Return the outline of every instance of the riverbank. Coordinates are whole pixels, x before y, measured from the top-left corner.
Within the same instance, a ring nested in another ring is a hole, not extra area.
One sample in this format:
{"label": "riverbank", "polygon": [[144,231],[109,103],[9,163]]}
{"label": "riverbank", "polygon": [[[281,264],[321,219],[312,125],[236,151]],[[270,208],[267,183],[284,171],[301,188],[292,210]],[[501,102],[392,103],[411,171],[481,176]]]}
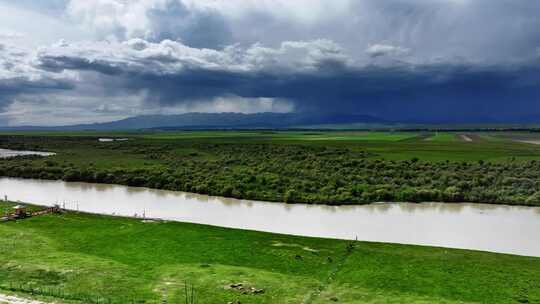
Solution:
{"label": "riverbank", "polygon": [[[0,236],[5,246],[0,246],[0,289],[38,290],[64,296],[74,302],[77,298],[94,299],[108,299],[115,303],[125,303],[132,299],[156,304],[165,299],[172,303],[184,301],[184,283],[195,288],[199,303],[224,303],[238,301],[242,303],[323,303],[336,300],[342,303],[387,303],[391,302],[426,303],[461,303],[465,302],[518,303],[526,300],[531,303],[540,302],[540,259],[516,256],[440,248],[309,238],[221,228],[192,224],[119,218],[69,212],[61,215],[48,215],[20,221],[0,224]],[[259,294],[249,290],[262,290]]]}

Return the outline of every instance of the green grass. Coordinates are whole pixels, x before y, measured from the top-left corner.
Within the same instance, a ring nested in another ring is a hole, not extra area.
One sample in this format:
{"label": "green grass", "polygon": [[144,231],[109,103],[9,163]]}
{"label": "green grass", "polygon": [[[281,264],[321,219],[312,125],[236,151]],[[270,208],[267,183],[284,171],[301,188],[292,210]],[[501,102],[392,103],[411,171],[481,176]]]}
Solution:
{"label": "green grass", "polygon": [[501,141],[512,141],[516,142],[525,141],[536,141],[540,142],[540,133],[538,132],[507,132],[503,133],[493,133],[489,134],[491,138]]}
{"label": "green grass", "polygon": [[0,204],[0,216],[4,216],[6,214],[10,214],[14,211],[13,207],[20,205],[26,206],[28,212],[32,212],[39,211],[43,209],[43,207],[32,205],[27,205],[15,202],[9,202],[1,201]]}
{"label": "green grass", "polygon": [[426,138],[427,141],[438,142],[454,142],[461,141],[461,140],[458,136],[458,134],[452,133],[445,133],[439,132],[434,134],[433,133],[430,137]]}
{"label": "green grass", "polygon": [[18,204],[9,202],[11,203],[2,202],[1,204],[0,202],[0,216],[2,216],[7,213],[12,213],[13,209],[13,207],[17,205]]}
{"label": "green grass", "polygon": [[[71,213],[60,215],[50,215],[0,224],[0,293],[9,292],[9,288],[52,290],[71,298],[73,303],[83,303],[76,298],[96,299],[105,297],[115,303],[129,303],[133,300],[149,303],[184,303],[184,286],[186,282],[195,287],[198,303],[227,303],[234,300],[243,303],[328,303],[335,299],[342,303],[540,303],[540,258],[535,258],[440,248],[362,242],[354,242],[354,249],[347,251],[348,241],[299,237],[220,228],[193,224],[166,222],[143,223],[139,220]],[[264,294],[244,294],[229,287],[233,282],[264,289]],[[62,299],[52,299],[57,303]]]}
{"label": "green grass", "polygon": [[540,159],[540,147],[525,143],[515,142],[516,134],[511,132],[492,133],[494,132],[474,133],[473,142],[467,142],[460,138],[458,133],[442,132],[427,134],[412,132],[324,131],[195,131],[174,132],[159,132],[141,135],[143,139],[177,142],[212,143],[227,143],[231,144],[248,143],[262,143],[345,147],[353,150],[373,152],[375,158],[379,158],[391,160],[408,160],[412,158],[428,161],[487,161],[502,162],[510,160],[523,160]]}
{"label": "green grass", "polygon": [[414,133],[394,133],[372,132],[352,132],[348,133],[339,133],[333,134],[323,133],[318,135],[316,134],[301,134],[296,137],[284,137],[288,139],[305,140],[337,141],[347,141],[351,142],[358,141],[365,141],[388,142],[395,142],[408,139],[414,138],[418,135]]}
{"label": "green grass", "polygon": [[178,140],[193,139],[244,139],[274,141],[324,141],[328,142],[337,141],[372,141],[393,142],[416,137],[417,133],[393,132],[371,132],[349,131],[183,131],[181,132],[175,131],[173,132],[164,132],[148,133],[141,136],[142,138],[168,140],[174,139]]}
{"label": "green grass", "polygon": [[70,138],[77,141],[68,146],[41,145],[45,148],[62,154],[55,157],[72,163],[88,163],[93,161],[98,166],[106,167],[114,165],[123,165],[127,167],[136,167],[144,163],[143,157],[132,154],[127,155],[121,151],[112,151],[106,147],[114,145],[110,143],[97,144],[97,137],[127,137],[142,144],[167,145],[212,143],[243,144],[266,144],[309,145],[343,147],[354,150],[361,150],[376,153],[375,157],[393,160],[407,160],[415,157],[427,161],[506,161],[510,159],[523,160],[540,159],[540,147],[515,141],[540,137],[534,133],[512,132],[487,132],[473,133],[475,137],[473,142],[466,142],[460,138],[458,133],[448,132],[429,133],[405,132],[332,131],[255,131],[180,131],[110,132],[106,133],[94,131],[82,132],[27,132],[1,133],[0,136],[14,135],[18,138],[25,138],[29,141],[37,136],[51,139]]}

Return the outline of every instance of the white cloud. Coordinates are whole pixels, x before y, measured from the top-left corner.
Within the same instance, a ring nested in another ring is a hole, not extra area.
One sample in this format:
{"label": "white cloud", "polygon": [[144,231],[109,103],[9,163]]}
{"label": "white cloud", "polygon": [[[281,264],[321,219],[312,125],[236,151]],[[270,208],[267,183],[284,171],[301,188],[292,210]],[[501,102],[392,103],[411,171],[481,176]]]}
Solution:
{"label": "white cloud", "polygon": [[401,56],[406,55],[410,53],[410,50],[402,47],[385,44],[374,44],[370,46],[366,49],[366,53],[372,58],[388,56]]}
{"label": "white cloud", "polygon": [[[122,119],[131,116],[142,114],[146,104],[143,96],[139,95],[105,96],[98,95],[96,96],[79,96],[79,91],[73,91],[62,94],[56,93],[44,93],[36,95],[30,94],[23,94],[16,97],[5,110],[5,114],[7,117],[10,125],[14,126],[19,125],[33,125],[52,126],[99,122],[104,122]],[[104,97],[108,103],[117,107],[117,111],[103,111],[103,107]]]}
{"label": "white cloud", "polygon": [[135,0],[131,1],[119,0],[97,0],[93,1],[81,0],[71,0],[68,5],[66,11],[67,16],[74,22],[81,24],[94,32],[99,39],[123,40],[135,38],[139,38],[158,42],[165,39],[180,41],[195,47],[205,47],[220,48],[232,43],[229,39],[228,25],[223,16],[211,8],[185,4],[182,0]]}
{"label": "white cloud", "polygon": [[321,20],[345,15],[354,1],[350,0],[335,0],[331,2],[323,0],[297,0],[293,1],[283,0],[144,0],[95,0],[91,1],[85,0],[71,0],[67,6],[67,14],[73,20],[84,24],[100,32],[117,34],[123,32],[126,38],[149,38],[152,34],[152,21],[149,17],[151,11],[160,11],[164,12],[172,7],[182,9],[176,12],[182,14],[176,18],[176,27],[182,27],[184,20],[194,14],[213,12],[223,16],[230,20],[241,19],[253,14],[267,14],[282,21],[293,20],[306,26],[318,24]]}
{"label": "white cloud", "polygon": [[212,99],[174,105],[163,105],[148,103],[144,94],[132,95],[124,95],[115,97],[107,96],[107,103],[103,103],[104,96],[77,96],[75,91],[70,94],[50,94],[37,96],[33,95],[22,95],[18,97],[0,114],[0,118],[7,118],[10,125],[32,125],[51,126],[101,122],[105,122],[122,119],[133,116],[162,114],[166,115],[187,113],[191,112],[210,113],[230,112],[247,114],[265,112],[286,113],[294,111],[293,103],[283,99],[265,98],[244,98],[236,96],[225,96]]}
{"label": "white cloud", "polygon": [[286,41],[278,48],[271,48],[256,44],[250,47],[230,46],[222,50],[192,48],[180,42],[165,40],[155,44],[138,38],[123,42],[114,42],[104,41],[100,42],[72,43],[61,42],[49,47],[44,47],[37,51],[37,63],[44,68],[54,70],[81,70],[90,69],[106,73],[110,70],[111,72],[142,73],[158,75],[165,75],[178,74],[185,70],[204,70],[227,71],[233,72],[286,70],[297,71],[318,69],[319,65],[327,61],[340,62],[344,64],[351,63],[340,46],[329,40],[301,41],[295,42]]}
{"label": "white cloud", "polygon": [[161,112],[169,113],[172,111],[176,113],[200,112],[211,113],[216,113],[229,112],[249,114],[254,113],[267,112],[286,113],[294,111],[294,104],[291,102],[283,99],[273,98],[266,98],[262,97],[258,98],[245,98],[237,96],[225,96],[221,97],[218,97],[209,101],[199,101],[195,103],[190,103],[186,105],[179,105],[170,110],[166,108]]}
{"label": "white cloud", "polygon": [[[16,38],[17,46],[24,46],[34,48],[40,45],[51,43],[60,39],[79,40],[90,39],[92,38],[86,29],[81,27],[76,23],[69,22],[60,16],[55,16],[36,10],[32,10],[17,6],[19,1],[11,1],[8,3],[0,1],[0,31],[8,34],[12,38]],[[0,42],[3,40],[0,36]]]}
{"label": "white cloud", "polygon": [[[69,71],[64,71],[60,73],[54,73],[46,71],[34,66],[33,61],[33,53],[27,49],[18,47],[11,44],[0,44],[0,88],[6,91],[13,91],[24,90],[29,87],[54,88],[58,86],[62,86],[62,82],[72,80],[76,73]],[[0,92],[0,99],[2,96],[2,92]]]}
{"label": "white cloud", "polygon": [[186,0],[184,1],[190,8],[205,9],[212,9],[232,19],[239,19],[258,12],[270,15],[283,21],[288,20],[294,20],[305,25],[313,25],[317,23],[322,19],[326,19],[346,14],[351,4],[355,2],[354,0],[335,0],[331,1],[321,0],[297,0],[293,1],[287,0],[194,0]]}
{"label": "white cloud", "polygon": [[25,35],[19,32],[13,31],[0,28],[0,41],[3,40],[16,40],[24,38]]}
{"label": "white cloud", "polygon": [[146,15],[148,10],[164,5],[166,1],[162,0],[131,1],[113,0],[97,0],[93,1],[83,0],[73,0],[69,2],[66,11],[68,16],[75,22],[80,23],[89,28],[91,28],[99,34],[105,37],[111,38],[118,34],[127,37],[143,37],[149,34],[149,21]]}

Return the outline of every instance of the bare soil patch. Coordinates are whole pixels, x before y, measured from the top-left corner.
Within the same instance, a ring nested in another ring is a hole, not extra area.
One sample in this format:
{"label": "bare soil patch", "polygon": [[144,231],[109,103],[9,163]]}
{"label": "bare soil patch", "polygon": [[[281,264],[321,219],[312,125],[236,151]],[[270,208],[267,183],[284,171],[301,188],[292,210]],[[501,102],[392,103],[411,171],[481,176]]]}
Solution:
{"label": "bare soil patch", "polygon": [[473,137],[472,139],[469,135],[463,134],[461,135],[460,136],[460,137],[463,141],[468,142],[473,142]]}

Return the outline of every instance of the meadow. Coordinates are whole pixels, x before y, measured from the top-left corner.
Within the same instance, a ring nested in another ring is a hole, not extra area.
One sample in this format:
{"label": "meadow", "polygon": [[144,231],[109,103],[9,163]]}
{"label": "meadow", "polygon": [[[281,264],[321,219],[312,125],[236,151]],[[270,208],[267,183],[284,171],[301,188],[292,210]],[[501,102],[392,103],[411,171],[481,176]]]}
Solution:
{"label": "meadow", "polygon": [[[192,192],[230,197],[292,203],[337,204],[360,204],[381,201],[424,201],[502,203],[539,206],[540,202],[540,146],[518,140],[524,135],[503,132],[481,133],[444,132],[284,131],[252,130],[248,131],[224,131],[144,132],[101,134],[82,132],[53,134],[37,133],[7,134],[0,135],[0,147],[13,149],[51,151],[58,154],[50,157],[27,156],[0,160],[0,176],[108,183]],[[99,137],[128,137],[129,141],[99,142]]]}
{"label": "meadow", "polygon": [[[320,303],[540,303],[540,259],[536,258],[441,248],[298,237],[174,222],[149,221],[69,212],[63,214],[41,216],[15,222],[0,223],[0,257],[0,294],[15,294],[57,303]],[[195,299],[191,302],[191,289]]]}

